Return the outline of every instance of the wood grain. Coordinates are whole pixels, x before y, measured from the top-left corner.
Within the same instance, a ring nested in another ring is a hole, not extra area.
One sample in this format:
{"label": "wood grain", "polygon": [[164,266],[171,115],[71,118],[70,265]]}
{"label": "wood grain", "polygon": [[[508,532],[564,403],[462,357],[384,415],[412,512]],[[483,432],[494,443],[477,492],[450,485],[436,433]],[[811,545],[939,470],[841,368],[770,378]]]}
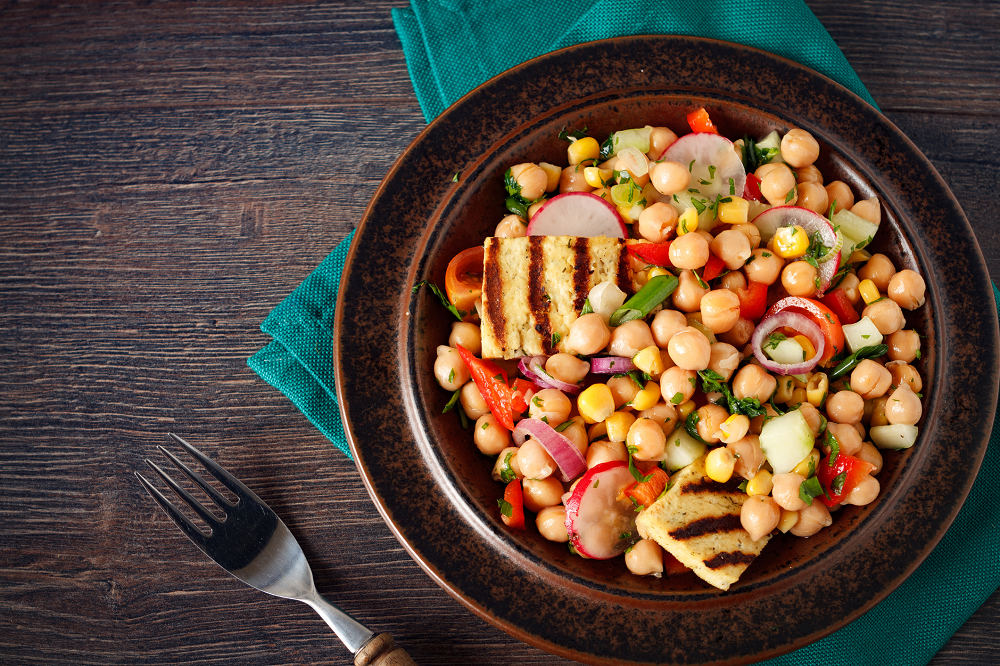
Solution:
{"label": "wood grain", "polygon": [[[420,664],[567,664],[491,628],[442,591],[409,557],[380,519],[351,462],[337,452],[284,397],[249,370],[245,360],[268,341],[258,324],[354,226],[395,158],[424,126],[389,12],[405,0],[331,3],[141,2],[63,4],[42,1],[0,3],[0,534],[0,664],[351,664],[351,657],[307,606],[267,597],[241,585],[200,554],[147,499],[132,475],[170,431],[178,432],[229,468],[281,514],[303,544],[322,592],[376,632],[386,631]],[[964,205],[994,279],[1000,279],[1000,232],[994,222],[1000,178],[1000,58],[994,46],[1000,19],[995,2],[813,1],[809,2],[889,118],[928,156]],[[1000,594],[993,594],[931,662],[936,666],[982,665],[1000,662]]]}

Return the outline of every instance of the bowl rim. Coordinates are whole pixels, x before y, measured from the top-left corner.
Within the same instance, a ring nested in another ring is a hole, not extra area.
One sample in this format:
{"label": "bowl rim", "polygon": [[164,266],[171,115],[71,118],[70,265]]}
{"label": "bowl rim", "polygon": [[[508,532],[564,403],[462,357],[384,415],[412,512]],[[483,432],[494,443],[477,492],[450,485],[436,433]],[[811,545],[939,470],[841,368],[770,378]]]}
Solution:
{"label": "bowl rim", "polygon": [[[427,552],[426,543],[416,543],[412,527],[396,523],[401,510],[386,494],[400,491],[398,484],[388,484],[366,450],[367,431],[362,432],[352,400],[360,394],[342,369],[348,365],[341,339],[350,324],[346,302],[352,298],[353,267],[362,262],[369,235],[374,243],[385,221],[381,214],[384,201],[400,195],[394,184],[416,160],[437,159],[437,155],[428,156],[424,145],[458,121],[490,91],[501,90],[560,59],[602,57],[613,51],[648,47],[651,43],[681,47],[709,55],[720,50],[802,76],[820,87],[845,107],[874,122],[892,141],[905,145],[935,187],[947,195],[947,206],[979,259],[969,267],[974,279],[989,284],[983,258],[964,213],[939,174],[908,138],[865,101],[833,81],[797,63],[751,47],[703,38],[670,36],[637,36],[608,39],[569,47],[532,59],[491,79],[463,97],[425,128],[387,174],[360,221],[346,262],[338,296],[334,341],[336,387],[345,433],[367,489],[384,520],[405,549],[434,580],[473,612],[519,639],[563,656],[592,663],[640,663],[586,652],[547,639],[469,595],[464,579],[460,584],[441,566],[440,554]],[[971,488],[988,444],[990,423],[980,423],[986,436],[973,447],[974,460],[947,506],[942,508],[937,527],[923,542],[917,555],[881,588],[879,593],[823,628],[755,653],[704,661],[699,663],[742,663],[776,656],[818,640],[852,621],[878,603],[915,570],[946,532]],[[435,458],[441,453],[419,432],[413,436],[419,459],[428,467],[426,475],[440,485],[440,496],[454,503],[455,518],[473,525],[478,535],[527,572],[544,578],[548,573],[528,551],[508,542],[507,537],[474,511]],[[393,350],[401,368],[406,368],[411,349],[419,298],[405,291],[393,303],[403,335],[394,341]],[[440,241],[437,230],[428,227],[401,256],[413,258],[406,265],[406,286],[424,278],[428,256],[419,252]],[[440,218],[450,199],[461,193],[461,186],[436,189],[429,197],[432,207],[428,220]],[[409,415],[427,415],[417,396],[403,382],[404,394],[398,407]],[[581,593],[594,595],[600,602],[615,601],[615,591],[593,589],[584,581],[563,581]],[[731,101],[759,105],[760,101],[729,89],[720,95]],[[928,285],[929,301],[947,303],[941,287],[936,281]],[[489,153],[461,158],[474,171],[489,160]],[[978,395],[979,403],[996,405],[997,385]],[[934,320],[943,341],[947,322],[943,312]],[[720,90],[692,88],[692,96],[711,96]],[[887,511],[907,499],[892,492]],[[861,526],[864,533],[875,533],[880,525],[868,523]],[[582,99],[600,97],[622,88],[608,88]],[[992,340],[998,340],[996,318],[992,320]],[[945,353],[936,358],[937,366],[943,367]],[[994,343],[992,365],[998,367]],[[556,114],[560,105],[553,105],[548,112]]]}

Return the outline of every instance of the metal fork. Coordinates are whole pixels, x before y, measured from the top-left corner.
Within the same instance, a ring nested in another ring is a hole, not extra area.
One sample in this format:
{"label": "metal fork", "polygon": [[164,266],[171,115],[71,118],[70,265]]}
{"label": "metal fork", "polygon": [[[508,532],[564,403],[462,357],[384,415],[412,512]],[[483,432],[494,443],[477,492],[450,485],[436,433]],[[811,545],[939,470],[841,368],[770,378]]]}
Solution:
{"label": "metal fork", "polygon": [[157,447],[185,475],[208,495],[226,515],[220,520],[149,458],[144,460],[161,478],[212,530],[208,536],[183,514],[139,472],[134,473],[148,493],[174,522],[203,552],[237,579],[259,590],[275,596],[301,601],[311,606],[326,622],[355,657],[355,666],[417,666],[403,649],[394,647],[391,636],[385,633],[377,635],[336,607],[317,592],[311,569],[299,544],[278,516],[248,488],[231,474],[181,438],[171,433],[169,437],[181,446],[238,498],[234,504],[163,446]]}

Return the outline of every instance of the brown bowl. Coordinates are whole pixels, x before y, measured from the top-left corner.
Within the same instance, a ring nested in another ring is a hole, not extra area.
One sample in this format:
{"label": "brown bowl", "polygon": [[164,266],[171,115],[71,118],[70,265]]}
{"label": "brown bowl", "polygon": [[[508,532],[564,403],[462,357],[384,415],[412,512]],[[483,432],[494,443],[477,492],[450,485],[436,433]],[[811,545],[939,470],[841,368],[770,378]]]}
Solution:
{"label": "brown bowl", "polygon": [[[998,335],[988,276],[978,245],[961,208],[935,170],[909,140],[873,108],[837,84],[793,62],[740,45],[687,37],[645,36],[610,40],[564,49],[516,67],[470,93],[433,122],[402,155],[377,192],[357,230],[340,286],[334,352],[342,414],[351,447],[369,492],[394,534],[429,575],[475,613],[521,640],[569,658],[595,664],[742,664],[773,657],[813,642],[857,618],[900,584],[931,551],[961,508],[984,455],[997,399]],[[563,127],[583,128],[600,140],[615,129],[653,124],[686,133],[685,113],[704,105],[724,136],[762,135],[773,129],[806,128],[820,141],[823,174],[849,183],[859,196],[879,195],[887,228],[873,244],[897,265],[919,271],[928,282],[928,304],[906,317],[926,337],[919,368],[924,380],[924,412],[918,444],[908,451],[887,454],[880,497],[871,505],[838,510],[833,526],[808,539],[778,536],[728,592],[720,592],[691,575],[659,579],[631,576],[621,560],[587,561],[531,531],[513,532],[501,523],[496,503],[502,487],[489,477],[493,462],[478,453],[455,414],[440,414],[448,397],[431,376],[436,347],[447,339],[451,319],[426,289],[411,295],[411,286],[426,278],[441,285],[449,258],[490,235],[504,212],[503,171],[521,161],[565,162],[565,144],[555,136]]]}

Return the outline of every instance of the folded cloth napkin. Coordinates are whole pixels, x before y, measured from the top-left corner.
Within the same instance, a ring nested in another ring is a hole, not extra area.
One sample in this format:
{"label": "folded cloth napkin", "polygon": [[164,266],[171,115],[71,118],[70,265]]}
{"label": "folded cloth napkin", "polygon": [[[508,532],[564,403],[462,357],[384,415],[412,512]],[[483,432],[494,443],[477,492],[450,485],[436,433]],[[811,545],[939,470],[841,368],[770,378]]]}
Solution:
{"label": "folded cloth napkin", "polygon": [[[519,0],[413,0],[410,9],[393,9],[393,19],[401,41],[416,95],[428,122],[477,85],[526,59],[580,42],[632,34],[680,34],[714,38],[746,44],[793,59],[832,78],[874,105],[874,101],[824,28],[801,0],[702,0],[696,4],[680,0],[537,0],[529,4]],[[991,490],[1000,482],[1000,421],[997,417],[979,478],[957,519],[933,553],[897,590],[863,617],[825,639],[790,654],[763,663],[770,666],[831,663],[846,666],[891,662],[900,666],[924,665],[1000,584],[1000,514],[995,509]],[[337,289],[353,232],[260,325],[274,340],[247,361],[251,368],[266,381],[282,391],[335,446],[351,457],[336,404],[331,343]],[[994,296],[1000,312],[1000,295],[994,286]]]}

